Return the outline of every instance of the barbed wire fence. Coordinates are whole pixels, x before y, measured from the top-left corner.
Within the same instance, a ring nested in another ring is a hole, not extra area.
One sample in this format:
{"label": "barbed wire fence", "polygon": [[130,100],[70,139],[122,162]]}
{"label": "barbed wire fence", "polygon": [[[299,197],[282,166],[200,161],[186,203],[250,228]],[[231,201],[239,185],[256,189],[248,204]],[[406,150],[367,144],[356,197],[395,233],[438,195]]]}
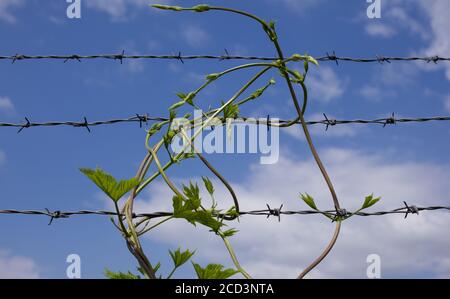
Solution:
{"label": "barbed wire fence", "polygon": [[[90,127],[120,124],[131,123],[139,123],[140,128],[152,121],[168,121],[170,118],[158,117],[152,117],[147,114],[135,114],[137,115],[126,118],[116,118],[105,120],[89,122],[85,116],[82,121],[59,121],[37,122],[32,122],[29,117],[25,117],[25,121],[21,123],[16,123],[0,122],[0,128],[19,128],[18,133],[25,129],[36,127],[50,127],[65,126],[77,128],[86,128],[90,133],[91,131]],[[324,125],[326,130],[331,126],[349,124],[364,124],[381,125],[384,127],[401,123],[419,123],[439,121],[450,121],[450,116],[435,116],[431,117],[403,118],[395,117],[395,114],[385,118],[367,119],[338,119],[330,118],[325,114],[323,114],[324,118],[320,120],[314,120],[306,121],[306,125]],[[269,117],[259,118],[250,118],[244,117],[236,118],[234,122],[243,122],[252,123],[259,125],[274,126],[288,123],[291,121],[282,119],[276,122],[270,121],[270,114]],[[295,123],[300,124],[297,120]]]}
{"label": "barbed wire fence", "polygon": [[[334,210],[299,210],[295,211],[291,210],[283,210],[283,204],[278,208],[271,208],[267,203],[267,209],[247,211],[240,211],[239,216],[247,215],[254,216],[265,216],[268,218],[272,216],[277,217],[280,222],[282,215],[315,215],[317,214],[329,216],[332,218],[338,217],[361,216],[381,216],[395,214],[401,214],[406,219],[409,214],[419,214],[420,211],[430,211],[445,210],[450,211],[450,206],[434,206],[422,207],[408,204],[404,201],[404,207],[383,211],[369,212],[358,212],[352,213],[345,210],[344,209],[337,212]],[[15,210],[0,210],[0,214],[32,215],[37,216],[46,216],[50,218],[49,226],[53,221],[55,219],[68,218],[72,216],[90,215],[113,216],[125,216],[125,214],[118,214],[117,212],[102,210],[89,210],[67,211],[50,211],[49,209],[41,210]],[[131,218],[145,218],[150,219],[173,216],[173,212],[155,212],[153,213],[133,213]],[[218,217],[225,217],[225,214],[217,214]]]}
{"label": "barbed wire fence", "polygon": [[[5,55],[0,55],[0,61],[8,61],[12,63],[35,60],[61,60],[65,63],[69,61],[78,61],[100,59],[118,61],[122,64],[124,60],[141,59],[152,60],[156,59],[165,60],[176,60],[182,63],[188,60],[248,60],[271,61],[277,60],[277,57],[263,56],[246,56],[232,55],[225,49],[225,55],[184,55],[180,52],[175,55],[126,55],[124,50],[118,54],[106,54],[84,55],[77,54],[63,55],[27,55],[23,54]],[[332,218],[356,216],[379,216],[396,214],[404,215],[404,219],[411,214],[418,214],[422,211],[450,211],[450,206],[430,206],[422,207],[408,204],[404,201],[404,206],[396,209],[372,212],[349,212],[344,209],[338,211],[334,210],[283,210],[283,204],[278,208],[271,208],[268,203],[266,209],[247,211],[239,211],[239,216],[256,216],[277,217],[280,222],[282,215],[315,215],[319,214],[328,216]],[[131,123],[138,123],[140,128],[152,121],[166,121],[170,119],[164,117],[150,116],[146,114],[136,114],[127,118],[113,118],[105,120],[88,121],[86,117],[82,117],[82,121],[55,121],[37,122],[31,121],[29,117],[25,117],[25,121],[20,123],[0,122],[0,128],[18,128],[17,134],[26,129],[37,127],[53,127],[64,126],[78,128],[84,128],[91,133],[91,127]],[[306,125],[323,125],[327,131],[330,126],[349,124],[381,125],[383,127],[390,125],[409,123],[443,122],[450,121],[450,116],[435,116],[410,118],[396,117],[394,113],[385,118],[363,119],[339,119],[329,118],[324,112],[323,119],[306,121]],[[450,62],[450,57],[432,56],[414,56],[406,57],[377,55],[369,58],[361,58],[338,56],[333,50],[332,54],[327,53],[323,56],[315,57],[316,61],[333,62],[337,65],[341,62],[368,63],[414,62],[419,61],[430,63]],[[121,216],[117,212],[103,210],[53,211],[48,209],[40,210],[24,210],[9,209],[0,211],[0,215],[13,215],[46,216],[50,218],[49,225],[56,219],[69,218],[73,216],[91,215],[106,216]],[[172,216],[173,212],[155,212],[153,213],[133,213],[131,218],[145,218],[149,219]],[[243,121],[253,120],[258,125],[272,126],[277,125],[271,122],[268,115],[267,120],[242,117],[238,118]],[[279,125],[291,122],[290,120],[278,120]],[[217,217],[225,217],[225,214],[217,214]]]}
{"label": "barbed wire fence", "polygon": [[[177,54],[153,55],[148,54],[138,55],[126,55],[124,51],[117,54],[104,54],[82,55],[78,54],[60,55],[28,55],[24,54],[4,55],[0,55],[0,60],[8,60],[14,63],[18,61],[37,60],[61,60],[65,63],[71,60],[77,61],[98,59],[119,61],[121,64],[125,60],[139,59],[156,60],[154,59],[167,60],[177,60],[183,63],[188,60],[217,60],[221,61],[228,60],[248,60],[271,61],[277,60],[277,57],[269,56],[249,56],[231,55],[225,48],[225,54],[221,55],[182,55],[181,51]],[[433,63],[446,62],[450,61],[450,57],[444,57],[436,55],[432,56],[412,56],[408,57],[376,55],[373,57],[363,58],[339,56],[333,51],[331,54],[327,53],[323,56],[314,57],[317,61],[328,62],[335,62],[338,66],[339,62],[370,63],[376,62],[379,63],[387,63],[403,61],[407,62],[420,61],[428,63]]]}

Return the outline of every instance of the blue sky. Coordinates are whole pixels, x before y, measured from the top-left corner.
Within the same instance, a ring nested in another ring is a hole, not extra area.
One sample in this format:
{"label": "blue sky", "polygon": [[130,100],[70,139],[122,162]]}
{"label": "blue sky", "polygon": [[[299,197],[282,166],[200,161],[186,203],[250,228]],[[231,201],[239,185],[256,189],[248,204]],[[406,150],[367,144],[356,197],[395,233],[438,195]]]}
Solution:
{"label": "blue sky", "polygon": [[[66,15],[67,1],[2,0],[0,4],[0,55],[29,54],[74,54],[120,53],[123,49],[128,54],[223,54],[224,50],[237,55],[273,55],[274,51],[258,26],[240,17],[215,12],[202,14],[163,12],[150,9],[146,0],[82,0],[82,19],[68,19]],[[5,122],[61,120],[94,120],[148,113],[153,116],[167,116],[167,107],[176,101],[175,92],[188,92],[201,84],[205,75],[237,65],[239,61],[175,61],[139,60],[119,62],[96,60],[83,62],[39,61],[0,61],[0,121]],[[68,210],[109,208],[107,201],[79,171],[79,167],[101,167],[118,177],[132,177],[145,153],[145,131],[134,124],[94,127],[90,135],[84,128],[32,128],[19,134],[11,128],[0,128],[0,209],[35,209]],[[265,0],[261,1],[212,1],[208,3],[243,9],[276,21],[281,43],[287,54],[307,53],[317,57],[333,51],[339,55],[356,57],[430,55],[450,56],[449,22],[446,13],[450,8],[446,0],[412,1],[382,1],[382,19],[371,20],[366,17],[367,2],[362,0],[336,1]],[[335,126],[325,133],[323,127],[312,127],[313,136],[333,179],[344,206],[350,210],[357,208],[364,196],[373,192],[384,197],[374,210],[401,206],[403,200],[420,205],[449,204],[448,174],[450,169],[450,128],[446,122],[389,126]],[[336,118],[369,118],[388,117],[392,112],[405,117],[450,115],[450,64],[433,65],[424,63],[358,64],[324,62],[312,68],[307,82],[312,97],[306,119],[321,118],[321,112]],[[47,227],[48,218],[5,215],[0,217],[0,277],[65,278],[67,254],[76,253],[81,257],[83,278],[100,278],[105,267],[121,271],[134,270],[136,264],[119,235],[107,218],[89,216],[58,220]],[[375,252],[382,257],[382,277],[450,277],[450,266],[448,228],[450,217],[444,211],[410,217],[405,221],[399,216],[352,219],[344,224],[342,235],[330,257],[310,277],[365,277],[367,255]],[[305,208],[297,197],[301,191],[315,196],[324,209],[331,206],[328,193],[297,127],[280,134],[280,162],[273,165],[259,165],[259,155],[209,155],[210,160],[234,184],[245,209],[264,208],[266,203],[276,206],[282,203],[289,209]],[[257,277],[293,277],[311,261],[325,245],[333,227],[322,218],[314,217],[285,217],[280,224],[274,219],[243,219],[237,226],[242,232],[232,239],[244,266]],[[219,241],[202,228],[195,230],[186,222],[176,221],[142,239],[152,261],[162,261],[164,272],[170,268],[167,250],[180,246],[198,250],[194,260],[203,263],[217,262],[232,265]],[[243,114],[289,118],[296,114],[280,79],[279,83],[269,89],[259,103],[244,109]],[[139,200],[137,208],[147,211],[170,209],[170,191],[158,180]],[[207,95],[217,102],[232,94],[251,72],[244,72],[213,86]],[[196,160],[168,171],[178,184],[209,174]],[[191,277],[193,273],[189,264],[177,277]],[[279,75],[275,72],[262,79],[258,86]],[[199,4],[193,1],[169,2],[186,6]],[[217,187],[224,200],[226,192]]]}

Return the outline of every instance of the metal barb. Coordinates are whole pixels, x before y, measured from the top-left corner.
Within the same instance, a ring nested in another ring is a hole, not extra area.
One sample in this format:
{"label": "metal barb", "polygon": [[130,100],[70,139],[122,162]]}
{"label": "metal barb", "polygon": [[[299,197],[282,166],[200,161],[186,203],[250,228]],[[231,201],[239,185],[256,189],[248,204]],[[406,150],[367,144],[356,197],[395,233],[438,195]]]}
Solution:
{"label": "metal barb", "polygon": [[404,200],[403,202],[406,208],[406,212],[404,218],[405,220],[410,212],[412,214],[417,214],[417,215],[419,214],[419,210],[416,206],[412,205],[413,206],[408,206],[408,205]]}
{"label": "metal barb", "polygon": [[178,51],[178,55],[177,58],[183,65],[184,63],[183,58],[180,51],[179,53]]}
{"label": "metal barb", "polygon": [[329,54],[327,51],[326,55],[328,59],[328,60],[333,61],[335,61],[336,65],[339,66],[339,60],[337,56],[336,55],[335,51],[333,50],[332,54]]}
{"label": "metal barb", "polygon": [[328,131],[329,126],[335,126],[337,123],[336,119],[328,119],[327,115],[324,113],[323,113],[325,120],[325,122],[326,126],[325,131]]}
{"label": "metal barb", "polygon": [[65,218],[70,218],[68,217],[70,216],[66,215],[60,211],[58,211],[50,212],[46,207],[45,209],[47,213],[47,217],[48,216],[50,217],[50,221],[49,221],[48,225],[51,225],[54,219]]}
{"label": "metal barb", "polygon": [[114,56],[114,60],[120,60],[120,64],[123,64],[123,60],[125,57],[125,50],[122,50],[121,54],[116,55]]}
{"label": "metal barb", "polygon": [[392,117],[386,118],[384,125],[383,123],[383,128],[387,126],[385,125],[394,125],[396,124],[395,113],[393,112],[391,116]]}
{"label": "metal barb", "polygon": [[268,218],[271,216],[279,217],[278,218],[279,223],[281,220],[281,216],[282,212],[281,211],[283,207],[283,204],[281,204],[280,208],[276,209],[277,208],[272,209],[269,205],[270,204],[266,204],[267,208],[268,208],[268,212],[267,217]]}
{"label": "metal barb", "polygon": [[25,117],[26,123],[22,125],[21,126],[19,130],[16,132],[19,133],[25,128],[29,128],[31,125],[31,123],[27,117]]}

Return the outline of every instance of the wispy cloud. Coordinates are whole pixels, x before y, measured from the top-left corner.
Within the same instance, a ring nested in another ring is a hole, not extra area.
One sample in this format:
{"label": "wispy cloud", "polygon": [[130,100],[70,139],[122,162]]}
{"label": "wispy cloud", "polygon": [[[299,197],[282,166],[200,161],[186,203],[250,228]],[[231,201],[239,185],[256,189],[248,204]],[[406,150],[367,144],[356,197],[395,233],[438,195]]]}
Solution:
{"label": "wispy cloud", "polygon": [[346,88],[349,82],[349,79],[338,76],[332,67],[322,65],[318,68],[314,68],[313,70],[310,70],[309,77],[306,79],[310,90],[311,90],[311,97],[315,100],[326,102],[336,99],[340,97],[344,94]]}
{"label": "wispy cloud", "polygon": [[[304,13],[306,9],[315,6],[319,5],[325,1],[322,0],[279,0],[277,3],[281,3],[287,8],[291,11],[293,11],[297,13]],[[270,1],[270,3],[276,3],[274,2],[274,1]]]}
{"label": "wispy cloud", "polygon": [[358,89],[355,93],[372,102],[379,102],[387,98],[395,98],[399,93],[399,91],[407,89],[414,85],[417,81],[419,77],[419,70],[415,64],[386,64],[381,66],[377,65],[373,66],[374,70],[373,74],[368,82]]}
{"label": "wispy cloud", "polygon": [[385,24],[381,23],[373,23],[373,22],[368,24],[365,28],[367,33],[372,36],[377,36],[385,38],[388,38],[393,36],[397,33],[394,28]]}
{"label": "wispy cloud", "polygon": [[[366,25],[365,29],[367,33],[374,36],[391,37],[401,33],[401,31],[408,33],[417,38],[424,43],[424,47],[415,50],[413,54],[428,56],[450,56],[450,36],[447,29],[450,28],[450,20],[447,12],[450,11],[450,1],[444,0],[431,0],[427,1],[413,0],[395,0],[387,2],[383,2],[383,10],[382,19],[374,21],[364,18]],[[420,63],[416,65],[425,70],[445,70],[447,79],[450,80],[450,64],[440,64],[436,65]]]}
{"label": "wispy cloud", "polygon": [[[420,1],[419,2],[418,6],[422,7],[429,17],[430,26],[431,30],[432,38],[429,46],[422,51],[427,55],[431,55],[450,56],[450,36],[448,32],[448,28],[450,28],[450,20],[448,17],[448,11],[450,11],[450,1],[444,0],[432,0],[424,2]],[[445,68],[446,72],[446,76],[449,81],[450,79],[450,66],[447,64],[441,64],[436,67],[441,68]]]}
{"label": "wispy cloud", "polygon": [[449,94],[445,97],[444,102],[444,108],[447,110],[445,111],[450,111],[450,94]]}
{"label": "wispy cloud", "polygon": [[[123,21],[128,19],[130,10],[134,8],[140,8],[142,9],[146,8],[150,9],[149,5],[151,1],[147,0],[90,0],[86,2],[87,6],[91,8],[99,11],[104,12],[110,15],[114,21]],[[156,2],[166,4],[170,2],[167,0],[163,0],[159,1],[153,1]]]}
{"label": "wispy cloud", "polygon": [[181,30],[181,34],[185,41],[192,47],[197,48],[203,46],[210,40],[210,36],[209,35],[205,29],[196,25],[190,25],[184,26]]}
{"label": "wispy cloud", "polygon": [[15,107],[13,103],[9,97],[1,96],[0,97],[0,112],[7,113],[11,113],[15,112]]}
{"label": "wispy cloud", "polygon": [[17,7],[18,7],[24,4],[24,0],[1,0],[0,3],[0,21],[4,21],[4,22],[12,24],[17,22],[17,18],[16,17],[11,11],[12,8]]}
{"label": "wispy cloud", "polygon": [[12,254],[11,252],[0,248],[0,279],[33,279],[40,278],[40,272],[36,263],[31,259],[27,257],[20,256]]}

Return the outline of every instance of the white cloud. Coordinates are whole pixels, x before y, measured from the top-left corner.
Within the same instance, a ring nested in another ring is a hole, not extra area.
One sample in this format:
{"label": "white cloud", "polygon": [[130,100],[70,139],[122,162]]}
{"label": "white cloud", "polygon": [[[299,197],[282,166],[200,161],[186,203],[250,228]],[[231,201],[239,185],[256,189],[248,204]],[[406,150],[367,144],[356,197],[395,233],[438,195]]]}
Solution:
{"label": "white cloud", "polygon": [[0,279],[35,279],[40,277],[38,266],[36,264],[33,260],[27,257],[20,256],[14,255],[9,251],[0,249]]}
{"label": "white cloud", "polygon": [[[127,13],[129,12],[130,8],[149,9],[149,4],[151,4],[151,1],[145,0],[87,0],[86,3],[88,7],[104,12],[108,14],[115,20],[122,20],[127,19]],[[160,1],[153,1],[156,3],[160,3],[165,4],[169,2],[168,0],[162,0]]]}
{"label": "white cloud", "polygon": [[196,25],[187,25],[182,28],[181,31],[182,36],[187,43],[192,47],[200,47],[204,45],[210,38],[208,33],[202,28]]}
{"label": "white cloud", "polygon": [[[375,252],[382,257],[382,276],[399,277],[450,277],[449,252],[450,241],[447,230],[450,224],[448,212],[421,212],[420,216],[411,215],[405,221],[401,215],[353,218],[344,222],[341,235],[335,248],[327,259],[309,276],[334,278],[343,277],[365,278],[366,273],[366,256]],[[353,210],[359,207],[365,195],[372,193],[383,196],[382,201],[371,210],[389,209],[401,206],[404,199],[411,204],[425,205],[448,204],[449,187],[447,181],[448,165],[437,165],[415,162],[394,162],[391,157],[384,154],[377,155],[344,149],[330,149],[320,151],[335,185],[343,207]],[[241,218],[240,223],[232,223],[240,232],[231,241],[244,267],[256,277],[276,278],[293,278],[316,257],[326,245],[333,232],[333,224],[320,216],[285,216],[280,223],[274,218],[245,216]],[[307,192],[315,197],[319,208],[326,209],[331,208],[331,200],[317,168],[311,159],[298,160],[289,155],[280,158],[279,163],[270,166],[254,165],[249,169],[245,181],[233,184],[243,210],[263,209],[267,203],[276,208],[283,202],[286,210],[304,209],[305,205],[298,198],[299,192]],[[174,248],[178,247],[198,249],[194,260],[204,263],[211,262],[231,264],[220,239],[202,227],[197,229],[184,221],[178,220],[160,227],[149,235],[153,241],[162,242]],[[137,202],[136,207],[142,212],[171,210],[171,192],[161,183],[157,181],[149,193],[150,200]],[[217,191],[216,198],[225,204],[231,204],[228,194],[215,182]]]}
{"label": "white cloud", "polygon": [[[302,13],[306,11],[304,10],[310,7],[320,5],[323,0],[280,0],[281,3],[290,10],[298,13]],[[274,1],[270,1],[270,3],[275,3]]]}
{"label": "white cloud", "polygon": [[[414,36],[425,42],[425,47],[414,51],[413,55],[426,56],[439,56],[446,57],[450,56],[450,36],[447,29],[450,28],[450,20],[447,13],[450,9],[450,1],[446,0],[431,0],[427,1],[411,0],[393,0],[383,4],[382,23],[385,27],[386,35],[389,35],[389,28],[394,28],[399,33],[400,28],[410,33]],[[443,63],[437,65],[420,63],[416,65],[426,70],[432,70],[445,69],[447,80],[450,80],[450,65]],[[369,25],[374,21],[365,19],[367,23],[366,32],[374,34],[378,33],[382,34],[384,28],[376,28],[375,25]],[[370,26],[374,28],[368,29]]]}
{"label": "white cloud", "polygon": [[9,97],[1,96],[0,97],[0,112],[10,113],[15,111],[15,109],[14,105]]}
{"label": "white cloud", "polygon": [[334,99],[336,99],[342,96],[349,82],[349,78],[342,79],[342,77],[338,76],[335,71],[331,67],[322,65],[318,68],[315,68],[309,72],[307,80],[307,84],[311,93],[311,99],[324,102],[328,102]]}
{"label": "white cloud", "polygon": [[396,22],[395,25],[408,29],[411,33],[419,35],[421,38],[426,39],[428,38],[428,32],[420,22],[415,19],[417,18],[411,17],[402,7],[397,6],[389,8],[387,12],[387,17]]}
{"label": "white cloud", "polygon": [[[369,101],[374,102],[379,102],[387,98],[392,98],[396,96],[398,91],[394,88],[392,88],[388,89],[386,86],[381,84],[379,79],[378,81],[377,78],[374,78],[371,83],[363,86],[358,90],[356,92],[357,95],[361,96]],[[372,85],[369,84],[374,84]]]}
{"label": "white cloud", "polygon": [[367,33],[372,36],[379,36],[384,38],[388,38],[394,36],[396,33],[395,29],[385,24],[381,23],[372,23],[374,22],[367,24],[365,28]]}
{"label": "white cloud", "polygon": [[[433,37],[429,46],[425,49],[423,51],[426,55],[431,56],[435,55],[444,56],[450,56],[450,37],[448,30],[450,27],[450,20],[448,17],[448,11],[450,11],[450,1],[444,0],[432,0],[424,2],[420,1],[419,4],[425,11],[428,15],[430,20],[430,25],[432,32]],[[450,66],[447,64],[441,64],[437,67],[446,69],[446,75],[448,80],[450,80]]]}
{"label": "white cloud", "polygon": [[372,102],[379,102],[388,98],[394,98],[398,95],[400,90],[409,88],[415,84],[419,75],[419,70],[415,64],[410,64],[390,63],[392,64],[376,65],[372,66],[373,70],[371,77],[363,86],[356,91],[356,94],[359,95]]}
{"label": "white cloud", "polygon": [[450,94],[446,96],[444,100],[444,106],[447,111],[450,111]]}
{"label": "white cloud", "polygon": [[22,0],[4,0],[0,1],[0,21],[4,21],[4,22],[12,24],[17,22],[16,18],[10,11],[11,8],[16,7],[23,5],[24,1]]}

